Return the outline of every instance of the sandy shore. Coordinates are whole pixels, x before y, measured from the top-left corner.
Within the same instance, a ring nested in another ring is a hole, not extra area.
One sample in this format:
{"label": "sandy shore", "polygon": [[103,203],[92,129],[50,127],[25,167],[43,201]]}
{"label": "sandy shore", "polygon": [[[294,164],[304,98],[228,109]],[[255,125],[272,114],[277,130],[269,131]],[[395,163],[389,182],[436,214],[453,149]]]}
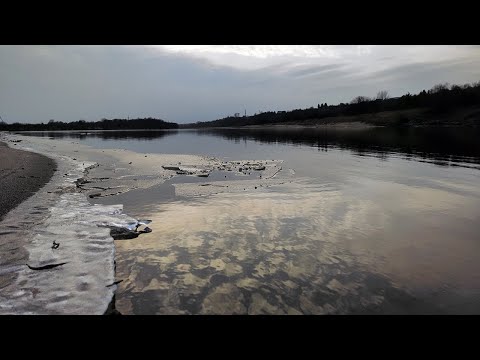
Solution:
{"label": "sandy shore", "polygon": [[[49,181],[56,169],[56,164],[54,160],[42,155],[30,152],[15,149],[10,147],[5,142],[0,142],[0,220],[11,210],[28,198],[45,185]],[[16,146],[16,143],[11,144]]]}

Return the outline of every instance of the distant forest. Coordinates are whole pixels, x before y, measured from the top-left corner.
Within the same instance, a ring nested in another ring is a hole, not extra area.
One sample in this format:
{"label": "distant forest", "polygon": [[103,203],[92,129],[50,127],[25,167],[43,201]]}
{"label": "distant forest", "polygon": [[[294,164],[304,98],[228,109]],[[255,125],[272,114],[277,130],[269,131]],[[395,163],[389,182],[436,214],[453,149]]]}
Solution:
{"label": "distant forest", "polygon": [[89,122],[82,120],[68,123],[52,120],[45,124],[28,124],[16,123],[10,124],[0,121],[0,131],[44,131],[67,130],[102,130],[153,129],[202,128],[217,127],[235,127],[251,125],[266,125],[283,124],[310,125],[349,122],[363,122],[375,125],[389,126],[406,125],[444,125],[467,126],[480,126],[480,82],[471,84],[461,85],[438,84],[428,91],[423,90],[417,94],[408,93],[400,97],[391,98],[386,90],[379,91],[375,98],[364,96],[357,96],[349,103],[341,103],[337,105],[329,105],[325,103],[318,103],[316,107],[286,111],[275,111],[263,112],[250,116],[242,116],[238,113],[233,116],[211,121],[186,124],[179,124],[152,118],[124,119],[104,119],[94,122]]}
{"label": "distant forest", "polygon": [[167,122],[160,119],[150,118],[139,118],[137,119],[104,119],[94,122],[88,122],[84,120],[81,120],[73,122],[64,122],[51,120],[47,123],[33,124],[28,124],[18,123],[8,124],[4,122],[0,122],[0,131],[44,131],[67,130],[112,130],[143,129],[178,129],[178,123]]}
{"label": "distant forest", "polygon": [[[480,82],[472,84],[460,85],[439,84],[427,91],[423,90],[417,94],[408,93],[400,97],[390,98],[387,91],[379,91],[375,99],[364,96],[357,96],[349,103],[341,103],[337,105],[329,105],[325,103],[320,103],[315,107],[311,107],[307,109],[297,109],[289,111],[276,111],[263,112],[250,116],[230,116],[218,120],[188,124],[181,124],[180,128],[230,127],[235,126],[258,125],[286,123],[305,124],[314,120],[319,124],[324,119],[334,122],[343,117],[343,121],[362,121],[369,122],[369,117],[358,119],[359,115],[387,112],[398,112],[382,118],[381,124],[374,117],[370,118],[372,123],[378,125],[407,125],[411,120],[407,114],[412,113],[398,111],[414,109],[423,109],[422,115],[424,119],[445,116],[458,109],[480,105]],[[478,121],[480,113],[478,109],[465,116],[475,117],[475,125],[480,125]]]}

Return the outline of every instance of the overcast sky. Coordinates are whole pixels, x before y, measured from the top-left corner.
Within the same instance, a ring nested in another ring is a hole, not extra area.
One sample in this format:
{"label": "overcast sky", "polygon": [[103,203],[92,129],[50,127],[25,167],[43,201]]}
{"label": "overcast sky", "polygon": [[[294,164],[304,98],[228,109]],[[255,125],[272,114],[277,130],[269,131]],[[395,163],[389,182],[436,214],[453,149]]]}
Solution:
{"label": "overcast sky", "polygon": [[51,119],[62,121],[97,120],[103,118],[154,117],[180,123],[213,120],[246,110],[248,115],[261,111],[274,111],[304,108],[326,102],[332,104],[351,101],[356,95],[373,96],[380,90],[388,90],[391,96],[399,96],[408,92],[415,93],[439,83],[463,84],[480,81],[480,46],[330,46],[277,45],[273,46],[193,45],[140,46],[0,46],[0,115],[6,122],[47,122]]}

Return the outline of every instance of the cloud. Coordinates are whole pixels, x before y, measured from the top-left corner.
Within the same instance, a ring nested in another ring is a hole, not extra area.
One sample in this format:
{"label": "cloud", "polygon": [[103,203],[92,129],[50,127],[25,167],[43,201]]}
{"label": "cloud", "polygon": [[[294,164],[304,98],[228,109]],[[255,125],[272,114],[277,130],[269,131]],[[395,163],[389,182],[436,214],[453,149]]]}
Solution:
{"label": "cloud", "polygon": [[300,69],[296,70],[292,70],[289,72],[289,76],[294,77],[300,77],[312,75],[319,75],[317,74],[328,72],[342,68],[342,64],[327,64],[329,65],[316,66],[312,66],[300,67]]}
{"label": "cloud", "polygon": [[430,88],[438,82],[463,83],[480,80],[480,48],[475,46],[388,46],[280,45],[264,46],[254,45],[130,46],[0,46],[0,115],[8,122],[44,122],[50,119],[69,121],[81,119],[96,120],[101,118],[155,116],[169,121],[184,122],[205,121],[227,116],[247,108],[248,114],[261,110],[285,110],[314,106],[322,101],[331,104],[349,101],[359,94],[374,96],[378,90],[385,89],[395,96]]}

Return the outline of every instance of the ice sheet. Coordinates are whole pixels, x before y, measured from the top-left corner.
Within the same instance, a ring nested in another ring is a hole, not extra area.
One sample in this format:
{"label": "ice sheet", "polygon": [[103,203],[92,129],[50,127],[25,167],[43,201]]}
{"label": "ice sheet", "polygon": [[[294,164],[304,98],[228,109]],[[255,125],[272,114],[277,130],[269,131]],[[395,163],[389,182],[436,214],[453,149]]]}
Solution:
{"label": "ice sheet", "polygon": [[[67,156],[63,156],[48,151],[49,147],[37,144],[32,141],[24,140],[18,148],[40,153],[54,158],[58,164],[58,170],[48,184],[36,194],[10,212],[0,224],[1,244],[11,244],[12,251],[20,252],[24,249],[28,253],[24,256],[12,257],[11,261],[3,261],[0,266],[1,287],[0,300],[0,314],[104,314],[113,296],[116,286],[109,286],[115,281],[114,266],[115,245],[107,225],[123,226],[135,220],[122,213],[123,205],[91,205],[84,194],[78,193],[75,181],[82,176],[86,168],[93,166],[93,162],[79,161]],[[42,270],[33,270],[28,267],[40,267],[60,263],[67,263],[54,268]],[[54,242],[59,244],[58,249],[51,248]],[[4,136],[3,140],[16,137],[10,135]]]}

